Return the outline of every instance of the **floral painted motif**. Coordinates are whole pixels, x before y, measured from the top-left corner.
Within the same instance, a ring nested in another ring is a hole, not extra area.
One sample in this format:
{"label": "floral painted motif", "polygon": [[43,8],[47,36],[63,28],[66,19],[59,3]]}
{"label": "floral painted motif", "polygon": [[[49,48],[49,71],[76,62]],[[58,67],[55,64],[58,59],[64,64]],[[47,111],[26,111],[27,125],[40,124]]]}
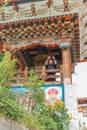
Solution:
{"label": "floral painted motif", "polygon": [[64,4],[64,10],[65,12],[69,11],[68,0],[63,0]]}
{"label": "floral painted motif", "polygon": [[49,10],[49,14],[51,14],[51,9],[50,9],[53,3],[53,1],[51,0],[47,0],[49,1],[45,4],[48,6]]}
{"label": "floral painted motif", "polygon": [[13,3],[13,11],[14,9],[17,13],[19,10],[19,8],[16,3]]}
{"label": "floral painted motif", "polygon": [[34,3],[32,3],[31,6],[31,10],[32,16],[36,16],[36,8]]}
{"label": "floral painted motif", "polygon": [[2,10],[1,11],[1,20],[4,21],[6,20],[5,17],[4,9]]}
{"label": "floral painted motif", "polygon": [[49,1],[45,4],[48,6],[49,9],[53,3],[53,1],[52,0],[47,0]]}

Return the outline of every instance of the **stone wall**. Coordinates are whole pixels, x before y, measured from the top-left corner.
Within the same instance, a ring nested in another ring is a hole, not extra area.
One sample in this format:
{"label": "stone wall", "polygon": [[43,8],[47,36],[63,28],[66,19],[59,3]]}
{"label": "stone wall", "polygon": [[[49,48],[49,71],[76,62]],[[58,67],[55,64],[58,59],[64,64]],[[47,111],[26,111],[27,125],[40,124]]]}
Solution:
{"label": "stone wall", "polygon": [[4,118],[0,118],[0,130],[30,130],[24,127],[25,126],[20,125],[17,123],[10,120],[8,120]]}
{"label": "stone wall", "polygon": [[76,85],[65,85],[65,103],[67,110],[68,108],[68,112],[71,116],[72,115],[73,118],[72,119],[69,125],[69,130],[79,130],[79,124],[78,115],[77,102],[77,97],[76,90],[77,92],[76,87]]}

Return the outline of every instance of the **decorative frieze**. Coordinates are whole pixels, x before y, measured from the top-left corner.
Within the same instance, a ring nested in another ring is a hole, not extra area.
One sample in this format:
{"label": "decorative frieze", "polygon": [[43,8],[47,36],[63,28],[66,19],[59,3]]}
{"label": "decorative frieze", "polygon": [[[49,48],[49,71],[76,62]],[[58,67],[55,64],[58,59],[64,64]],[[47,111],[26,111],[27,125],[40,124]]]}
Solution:
{"label": "decorative frieze", "polygon": [[24,2],[25,3],[21,2],[17,3],[18,2],[11,4],[13,5],[9,5],[2,9],[1,7],[0,9],[0,23],[5,23],[15,21],[17,21],[29,19],[35,19],[40,18],[53,16],[67,14],[74,13],[78,12],[79,8],[78,4],[78,0],[52,0],[54,1],[50,0],[45,0],[47,1],[35,2],[31,2],[33,3],[27,2],[28,3]]}

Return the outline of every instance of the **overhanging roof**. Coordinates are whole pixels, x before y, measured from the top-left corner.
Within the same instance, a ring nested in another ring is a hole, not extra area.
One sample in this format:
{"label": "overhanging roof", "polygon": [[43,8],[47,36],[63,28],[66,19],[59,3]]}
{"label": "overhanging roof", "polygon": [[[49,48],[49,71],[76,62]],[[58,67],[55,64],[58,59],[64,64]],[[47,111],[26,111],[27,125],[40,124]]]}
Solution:
{"label": "overhanging roof", "polygon": [[[12,42],[12,46],[19,47],[17,48],[21,47],[30,46],[30,44],[43,43],[49,44],[49,42],[53,42],[53,41],[57,43],[61,38],[61,34],[62,30],[66,30],[67,32],[67,37],[70,37],[74,39],[73,44],[75,52],[73,55],[78,59],[76,60],[80,60],[80,47],[79,27],[79,18],[78,13],[79,9],[78,4],[78,0],[69,0],[67,4],[67,6],[68,10],[65,9],[66,7],[64,2],[60,0],[56,0],[52,1],[53,0],[47,0],[40,2],[40,1],[31,3],[33,2],[31,0],[31,2],[27,0],[25,3],[25,1],[17,0],[18,1],[12,0],[13,1],[10,0],[9,3],[11,2],[14,4],[8,4],[8,5],[5,9],[1,11],[0,20],[0,29],[1,33],[0,35],[1,39],[5,41],[6,39],[11,42]],[[45,38],[48,41],[44,41]],[[9,38],[10,36],[10,40]]]}
{"label": "overhanging roof", "polygon": [[80,59],[80,46],[79,41],[80,43],[79,32],[79,21],[78,14],[71,14],[69,15],[65,15],[53,17],[40,19],[29,20],[17,22],[10,23],[4,24],[3,23],[0,27],[2,34],[1,39],[5,41],[7,38],[9,42],[10,42],[13,49],[18,48],[23,48],[24,46],[24,49],[30,47],[32,44],[32,48],[36,43],[36,46],[39,42],[41,46],[41,43],[43,47],[45,44],[47,48],[47,45],[49,48],[49,44],[53,44],[58,46],[59,42],[61,41],[61,37],[62,31],[66,31],[66,37],[69,38],[73,39],[73,43],[72,46],[74,47],[75,51],[76,52],[72,55],[76,57],[77,61],[81,60]]}

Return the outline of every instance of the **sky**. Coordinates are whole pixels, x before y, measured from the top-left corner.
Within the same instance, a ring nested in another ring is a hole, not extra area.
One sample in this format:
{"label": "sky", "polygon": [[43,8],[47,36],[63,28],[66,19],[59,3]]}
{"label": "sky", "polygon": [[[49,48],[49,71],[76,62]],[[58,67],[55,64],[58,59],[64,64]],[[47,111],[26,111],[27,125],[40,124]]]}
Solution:
{"label": "sky", "polygon": [[76,67],[75,68],[75,73],[72,75],[73,83],[76,84],[77,88],[77,95],[78,99],[80,97],[87,97],[87,62],[81,62],[83,63],[78,63]]}

